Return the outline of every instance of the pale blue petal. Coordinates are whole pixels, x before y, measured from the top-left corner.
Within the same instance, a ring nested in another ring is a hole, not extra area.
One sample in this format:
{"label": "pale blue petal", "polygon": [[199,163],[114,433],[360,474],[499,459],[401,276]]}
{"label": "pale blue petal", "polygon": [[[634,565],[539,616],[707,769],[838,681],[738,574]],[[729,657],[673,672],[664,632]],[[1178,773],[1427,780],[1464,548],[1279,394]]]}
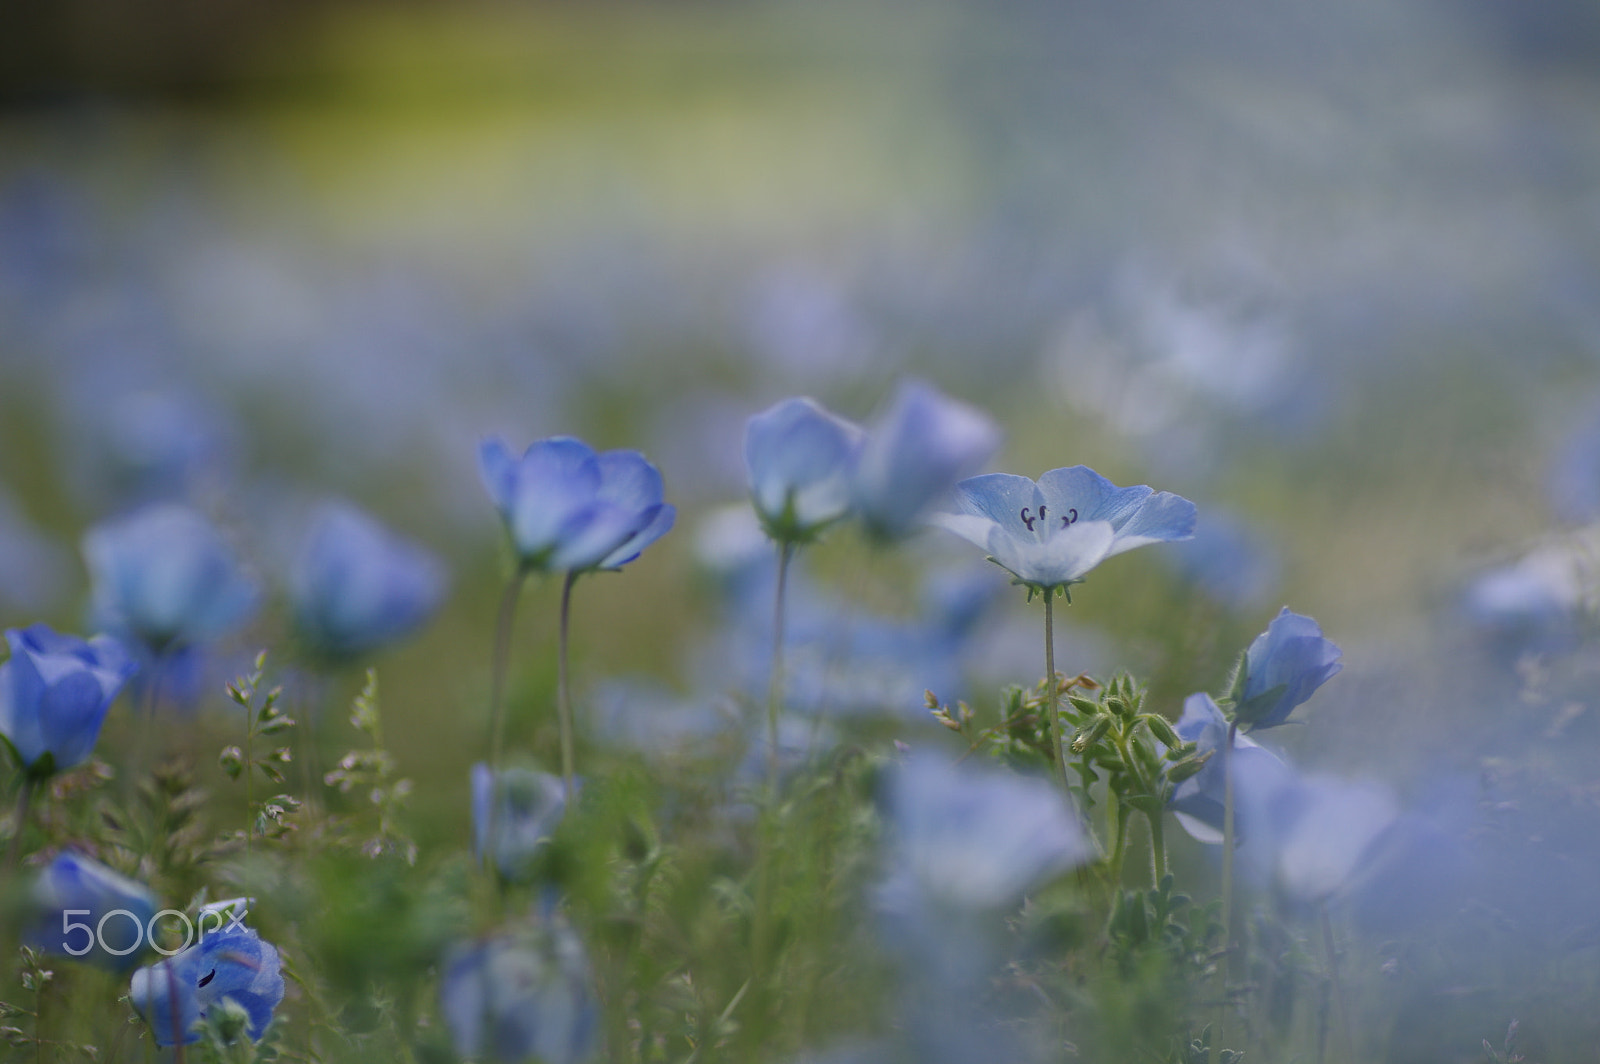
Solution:
{"label": "pale blue petal", "polygon": [[548,565],[553,570],[585,571],[596,567],[607,557],[622,547],[654,518],[660,505],[642,513],[633,509],[602,502],[594,506],[588,513],[588,520],[567,534],[549,557]]}
{"label": "pale blue petal", "polygon": [[1002,436],[992,420],[974,407],[955,401],[924,382],[913,380],[901,382],[883,416],[871,427],[858,464],[854,491],[855,507],[870,531],[883,538],[898,538],[914,530],[928,506],[951,491],[957,479],[975,470],[997,450]]}
{"label": "pale blue petal", "polygon": [[627,564],[639,557],[643,550],[671,530],[675,522],[676,508],[670,504],[662,504],[649,523],[598,564],[599,569],[615,569]]}
{"label": "pale blue petal", "polygon": [[1142,485],[1122,489],[1087,467],[1080,465],[1047,471],[1039,478],[1039,487],[1052,513],[1064,516],[1075,510],[1078,520],[1102,520],[1110,522],[1119,532],[1139,509],[1144,500],[1152,494],[1152,488]]}
{"label": "pale blue petal", "polygon": [[863,434],[860,428],[834,415],[809,398],[793,398],[781,402],[749,420],[745,438],[745,455],[752,501],[770,529],[785,518],[791,507],[795,528],[782,531],[804,535],[842,516],[849,507],[851,482]]}
{"label": "pale blue petal", "polygon": [[601,501],[638,512],[652,510],[663,502],[663,484],[661,475],[655,466],[636,450],[615,450],[601,453],[598,458],[601,480],[598,497]]}
{"label": "pale blue petal", "polygon": [[1187,539],[1193,535],[1196,516],[1196,509],[1193,503],[1183,497],[1167,492],[1162,492],[1146,498],[1138,509],[1118,530],[1115,544],[1110,553],[1114,555],[1147,544]]}
{"label": "pale blue petal", "polygon": [[516,479],[516,461],[502,441],[496,438],[482,441],[479,451],[479,466],[480,476],[496,507],[504,516],[511,511]]}
{"label": "pale blue petal", "polygon": [[1055,531],[1046,540],[1018,539],[999,527],[991,532],[987,549],[997,562],[1026,582],[1049,588],[1077,582],[1107,556],[1115,538],[1110,524],[1100,521],[1082,521]]}
{"label": "pale blue petal", "polygon": [[[987,519],[1018,536],[1029,535],[1037,537],[1039,530],[1036,514],[1045,500],[1037,485],[1028,478],[1011,474],[995,473],[969,478],[960,482],[955,488],[955,503],[962,513]],[[1022,515],[1024,508],[1035,518],[1035,530],[1030,532]]]}
{"label": "pale blue petal", "polygon": [[570,437],[555,437],[532,444],[517,466],[511,508],[508,518],[512,539],[519,555],[526,561],[535,562],[541,559],[564,539],[586,526],[601,485],[600,465],[594,451],[581,441]]}

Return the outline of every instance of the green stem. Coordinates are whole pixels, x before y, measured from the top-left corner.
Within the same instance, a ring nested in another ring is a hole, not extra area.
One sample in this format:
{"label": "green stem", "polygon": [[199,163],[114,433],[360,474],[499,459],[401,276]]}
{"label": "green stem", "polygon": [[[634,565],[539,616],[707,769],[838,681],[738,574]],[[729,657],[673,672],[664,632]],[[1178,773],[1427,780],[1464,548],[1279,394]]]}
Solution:
{"label": "green stem", "polygon": [[1129,808],[1126,805],[1116,801],[1114,796],[1108,790],[1108,801],[1115,803],[1116,808],[1110,871],[1110,879],[1113,890],[1121,890]]}
{"label": "green stem", "polygon": [[247,855],[253,850],[253,832],[255,821],[252,802],[252,789],[254,764],[253,760],[254,716],[254,689],[251,690],[252,697],[246,700],[242,708],[245,714],[246,732],[244,743],[244,782],[246,803]]}
{"label": "green stem", "polygon": [[560,604],[558,662],[558,713],[561,741],[561,753],[565,800],[569,809],[574,798],[574,779],[573,724],[568,673],[569,653],[570,602],[572,588],[578,573],[569,569],[564,579]]}
{"label": "green stem", "polygon": [[527,576],[527,569],[519,567],[508,583],[499,606],[493,655],[491,684],[489,768],[493,771],[499,770],[503,743],[504,719],[503,706],[511,638],[519,596]]}
{"label": "green stem", "polygon": [[1158,888],[1167,875],[1167,860],[1164,842],[1164,822],[1162,813],[1147,813],[1152,860],[1153,884]]}
{"label": "green stem", "polygon": [[1053,633],[1053,607],[1054,589],[1046,589],[1044,593],[1044,617],[1046,678],[1046,710],[1049,715],[1056,755],[1056,763],[1063,789],[1069,787],[1068,781],[1064,743],[1058,703],[1058,686],[1056,680]]}
{"label": "green stem", "polygon": [[23,838],[31,809],[32,800],[38,781],[30,775],[25,777],[19,792],[14,821],[14,827],[5,865],[8,875],[15,872],[19,862]]}
{"label": "green stem", "polygon": [[760,988],[767,964],[771,898],[771,866],[773,858],[772,836],[775,830],[774,819],[777,814],[779,789],[778,730],[779,709],[783,696],[783,668],[784,626],[787,574],[794,548],[792,543],[785,541],[779,543],[773,622],[773,645],[769,684],[767,723],[767,794],[758,816],[756,895],[752,932],[752,982]]}
{"label": "green stem", "polygon": [[773,645],[770,671],[767,722],[767,755],[768,787],[775,798],[778,787],[778,716],[783,696],[784,630],[787,575],[794,548],[792,543],[784,540],[779,546],[773,621]]}

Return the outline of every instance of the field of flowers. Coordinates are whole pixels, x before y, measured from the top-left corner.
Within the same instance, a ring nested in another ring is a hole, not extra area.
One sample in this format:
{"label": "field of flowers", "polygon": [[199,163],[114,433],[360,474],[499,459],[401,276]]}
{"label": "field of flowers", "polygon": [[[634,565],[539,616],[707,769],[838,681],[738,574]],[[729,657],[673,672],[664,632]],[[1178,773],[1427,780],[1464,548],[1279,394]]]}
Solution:
{"label": "field of flowers", "polygon": [[283,32],[241,42],[197,22],[146,42],[208,41],[204,64],[94,60],[96,0],[70,0],[83,37],[73,65],[0,67],[0,1061],[404,1061],[1233,1064],[1580,1064],[1600,1059],[1600,664],[1600,199],[1600,24],[1576,1],[1513,12],[1488,3],[1083,6],[943,3],[299,7]]}

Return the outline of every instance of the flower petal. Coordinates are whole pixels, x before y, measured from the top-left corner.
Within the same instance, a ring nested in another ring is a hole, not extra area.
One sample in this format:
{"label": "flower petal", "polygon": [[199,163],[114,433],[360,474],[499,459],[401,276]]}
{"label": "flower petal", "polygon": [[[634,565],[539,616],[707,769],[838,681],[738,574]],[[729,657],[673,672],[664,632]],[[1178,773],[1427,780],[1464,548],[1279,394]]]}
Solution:
{"label": "flower petal", "polygon": [[997,562],[1026,582],[1046,588],[1062,586],[1078,581],[1106,557],[1112,546],[1114,535],[1111,524],[1101,521],[1080,521],[1067,528],[1059,529],[1042,542],[1016,538],[1001,527],[991,530],[987,549]]}

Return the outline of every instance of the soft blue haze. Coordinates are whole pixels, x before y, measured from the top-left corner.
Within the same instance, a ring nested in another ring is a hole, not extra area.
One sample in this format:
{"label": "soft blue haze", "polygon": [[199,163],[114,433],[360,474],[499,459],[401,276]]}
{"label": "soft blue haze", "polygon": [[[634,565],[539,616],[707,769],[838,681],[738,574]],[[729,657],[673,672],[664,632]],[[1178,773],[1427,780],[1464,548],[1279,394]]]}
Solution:
{"label": "soft blue haze", "polygon": [[1353,781],[1323,774],[1304,777],[1278,802],[1286,824],[1278,850],[1278,882],[1293,897],[1303,901],[1324,901],[1347,887],[1363,865],[1376,840],[1397,820],[1401,812],[1390,789],[1371,781]]}
{"label": "soft blue haze", "polygon": [[1076,583],[1105,558],[1151,543],[1185,539],[1193,533],[1196,507],[1185,498],[1143,486],[1120,488],[1083,465],[1049,470],[1036,483],[1026,477],[1001,473],[972,477],[957,484],[955,496],[956,511],[935,514],[935,522],[986,550],[992,559],[1030,588],[1046,591]]}
{"label": "soft blue haze", "polygon": [[111,703],[137,667],[117,639],[99,635],[88,641],[56,632],[42,623],[5,633],[12,655],[0,668],[0,732],[28,771],[42,775],[79,765],[90,756]]}
{"label": "soft blue haze", "polygon": [[212,523],[191,508],[173,504],[156,504],[91,529],[84,537],[83,549],[93,587],[93,611],[99,623],[112,630],[131,634],[154,653],[223,636],[245,622],[256,608],[258,597],[254,583],[247,578],[232,547]]}
{"label": "soft blue haze", "polygon": [[919,529],[928,508],[946,496],[960,478],[977,471],[999,448],[1003,436],[993,421],[978,409],[950,398],[920,380],[904,380],[897,387],[887,407],[871,425],[859,456],[853,490],[854,506],[869,535],[884,542],[900,539]]}
{"label": "soft blue haze", "polygon": [[142,952],[145,930],[157,910],[157,899],[149,889],[88,857],[68,850],[56,856],[39,874],[31,889],[32,914],[22,934],[27,943],[46,952],[116,969],[131,968]]}
{"label": "soft blue haze", "polygon": [[593,1055],[598,1043],[598,1006],[591,989],[587,958],[577,937],[563,928],[502,935],[456,948],[445,960],[440,987],[441,1008],[459,1056],[517,1063],[535,1056],[545,1064],[577,1064]]}
{"label": "soft blue haze", "polygon": [[751,500],[764,529],[778,543],[806,542],[849,511],[857,462],[865,439],[861,428],[833,414],[809,398],[790,398],[751,418],[746,427],[744,450]]}
{"label": "soft blue haze", "polygon": [[485,764],[477,763],[471,770],[472,809],[475,853],[481,861],[486,853],[492,853],[496,869],[508,880],[520,881],[526,878],[536,855],[554,833],[564,815],[566,804],[564,783],[559,776],[523,768],[507,768],[496,774]]}
{"label": "soft blue haze", "polygon": [[1094,850],[1062,794],[1045,780],[969,765],[957,765],[934,753],[912,755],[889,775],[887,810],[892,832],[888,879],[879,892],[880,903],[893,910],[917,909],[931,903],[934,909],[978,910],[1013,903],[1029,888],[1092,859]]}
{"label": "soft blue haze", "polygon": [[1281,725],[1296,706],[1305,702],[1323,684],[1342,668],[1340,647],[1322,637],[1320,626],[1311,618],[1294,613],[1285,606],[1266,630],[1254,639],[1247,650],[1235,682],[1234,719],[1243,727],[1254,729]]}
{"label": "soft blue haze", "polygon": [[199,942],[175,956],[134,972],[130,994],[132,1003],[152,1029],[158,1046],[198,1042],[199,1034],[191,1030],[210,1008],[229,998],[247,1012],[249,1037],[259,1042],[285,992],[278,951],[252,929],[230,926],[205,934]]}
{"label": "soft blue haze", "polygon": [[672,528],[676,514],[674,506],[664,503],[661,473],[639,451],[617,450],[600,453],[573,437],[554,437],[533,443],[519,460],[497,438],[483,442],[479,453],[481,477],[503,520],[522,569],[527,571],[574,572],[621,568]]}
{"label": "soft blue haze", "polygon": [[290,603],[298,633],[318,657],[339,661],[361,656],[410,635],[429,619],[443,598],[447,582],[444,566],[432,552],[396,535],[355,506],[342,502],[330,502],[317,509],[289,576]]}

